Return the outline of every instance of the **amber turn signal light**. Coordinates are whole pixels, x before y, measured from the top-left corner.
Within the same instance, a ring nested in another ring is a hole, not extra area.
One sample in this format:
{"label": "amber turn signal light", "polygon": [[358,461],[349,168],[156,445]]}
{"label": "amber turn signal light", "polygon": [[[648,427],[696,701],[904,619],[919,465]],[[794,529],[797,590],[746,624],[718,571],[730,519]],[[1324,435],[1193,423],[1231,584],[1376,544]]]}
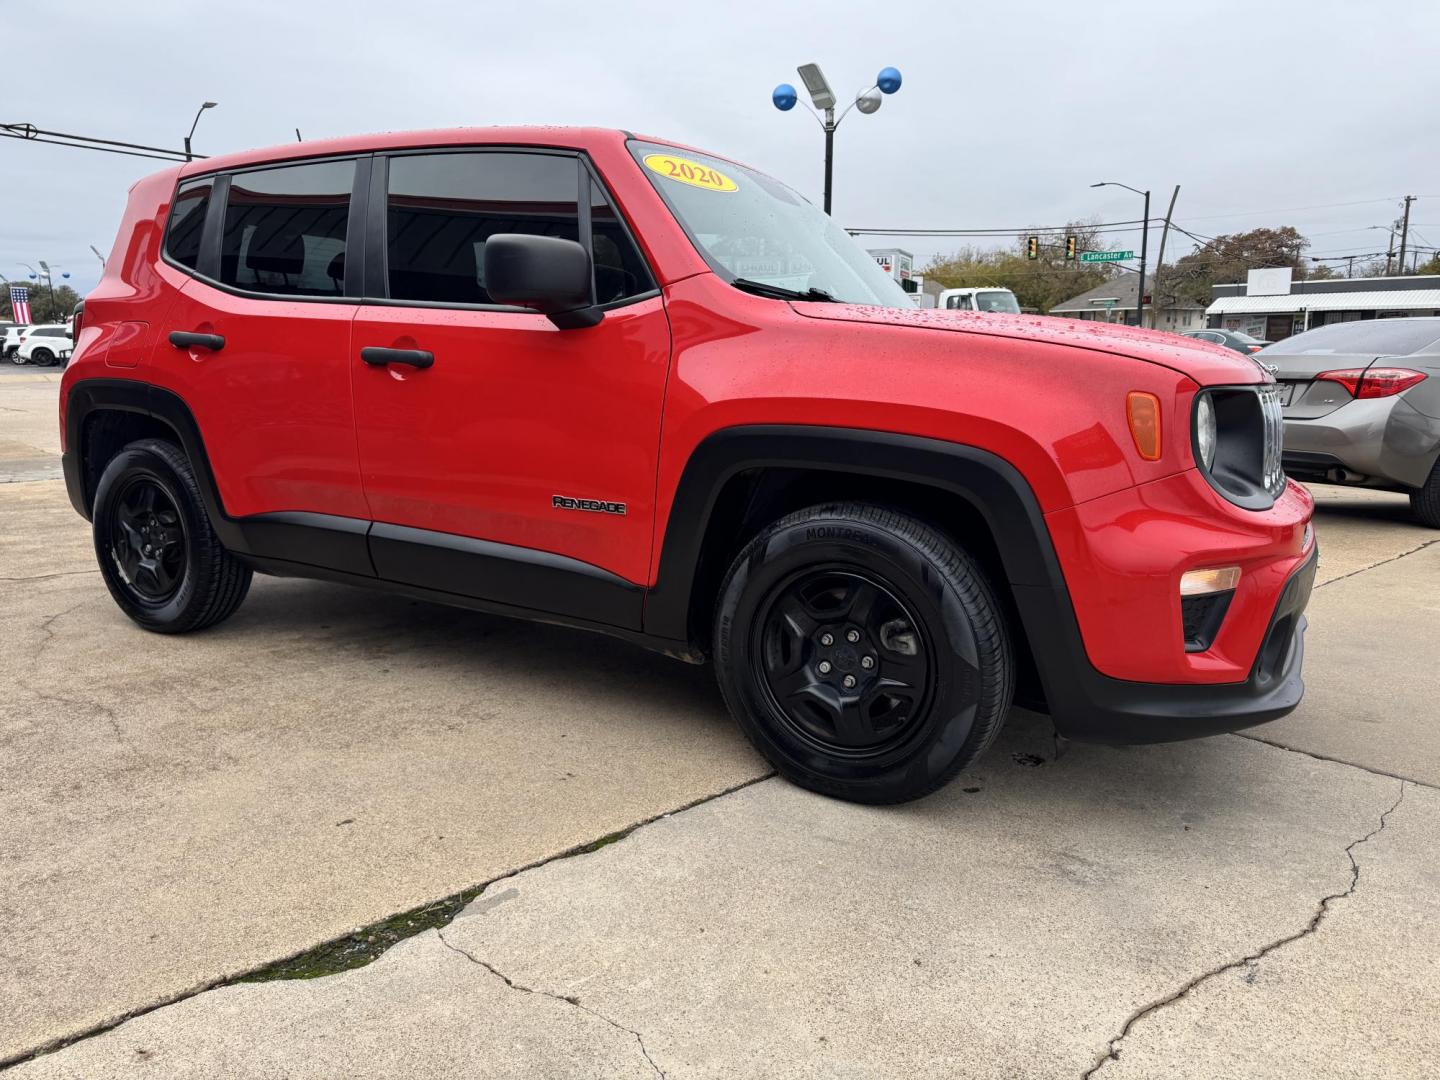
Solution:
{"label": "amber turn signal light", "polygon": [[1158,461],[1161,456],[1161,434],[1160,403],[1155,395],[1145,392],[1130,392],[1127,396],[1127,413],[1130,430],[1137,450],[1141,457],[1148,461]]}

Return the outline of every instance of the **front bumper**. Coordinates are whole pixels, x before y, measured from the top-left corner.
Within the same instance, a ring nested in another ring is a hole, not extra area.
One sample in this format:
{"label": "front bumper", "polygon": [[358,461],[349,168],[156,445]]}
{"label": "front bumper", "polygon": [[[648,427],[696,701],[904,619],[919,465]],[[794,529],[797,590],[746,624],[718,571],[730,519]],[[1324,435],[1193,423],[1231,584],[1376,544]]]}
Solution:
{"label": "front bumper", "polygon": [[[1053,619],[1051,601],[1039,595],[1049,591],[1038,587],[1017,589],[1017,599],[1034,647],[1046,657],[1041,669],[1052,719],[1061,735],[1080,741],[1120,744],[1174,741],[1233,731],[1273,720],[1292,712],[1303,696],[1302,669],[1306,623],[1304,614],[1313,586],[1318,560],[1318,544],[1285,582],[1247,679],[1242,682],[1219,684],[1171,684],[1134,682],[1108,677],[1097,672],[1068,638],[1063,620]],[[1046,640],[1035,641],[1035,626],[1051,627]]]}

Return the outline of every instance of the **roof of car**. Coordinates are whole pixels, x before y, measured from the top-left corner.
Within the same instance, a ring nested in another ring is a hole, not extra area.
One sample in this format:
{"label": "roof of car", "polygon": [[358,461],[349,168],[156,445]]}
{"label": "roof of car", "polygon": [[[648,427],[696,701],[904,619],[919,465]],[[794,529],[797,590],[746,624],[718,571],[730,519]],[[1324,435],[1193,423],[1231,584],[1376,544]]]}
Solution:
{"label": "roof of car", "polygon": [[297,142],[221,155],[187,163],[180,168],[179,175],[186,176],[225,169],[284,161],[386,150],[465,145],[511,145],[585,149],[601,143],[623,142],[629,134],[617,129],[557,126],[467,127],[400,132],[385,132]]}

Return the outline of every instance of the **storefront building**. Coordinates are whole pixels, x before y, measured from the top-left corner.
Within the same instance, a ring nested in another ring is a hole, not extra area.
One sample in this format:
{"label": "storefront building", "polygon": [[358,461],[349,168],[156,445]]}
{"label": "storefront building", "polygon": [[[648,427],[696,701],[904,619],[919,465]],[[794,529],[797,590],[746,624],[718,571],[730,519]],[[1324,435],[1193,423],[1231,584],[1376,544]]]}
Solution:
{"label": "storefront building", "polygon": [[1289,268],[1250,271],[1247,282],[1212,286],[1213,301],[1206,310],[1207,326],[1239,331],[1263,340],[1276,341],[1327,323],[1378,318],[1440,315],[1440,275],[1295,281]]}

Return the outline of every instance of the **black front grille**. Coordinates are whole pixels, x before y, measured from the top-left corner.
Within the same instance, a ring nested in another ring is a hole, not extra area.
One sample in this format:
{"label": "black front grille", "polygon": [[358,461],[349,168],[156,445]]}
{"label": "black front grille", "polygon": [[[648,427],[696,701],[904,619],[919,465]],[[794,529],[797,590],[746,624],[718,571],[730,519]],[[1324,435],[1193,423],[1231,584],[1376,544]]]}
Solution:
{"label": "black front grille", "polygon": [[1227,611],[1233,592],[1229,591],[1181,598],[1182,618],[1182,631],[1186,652],[1203,652],[1211,646]]}

